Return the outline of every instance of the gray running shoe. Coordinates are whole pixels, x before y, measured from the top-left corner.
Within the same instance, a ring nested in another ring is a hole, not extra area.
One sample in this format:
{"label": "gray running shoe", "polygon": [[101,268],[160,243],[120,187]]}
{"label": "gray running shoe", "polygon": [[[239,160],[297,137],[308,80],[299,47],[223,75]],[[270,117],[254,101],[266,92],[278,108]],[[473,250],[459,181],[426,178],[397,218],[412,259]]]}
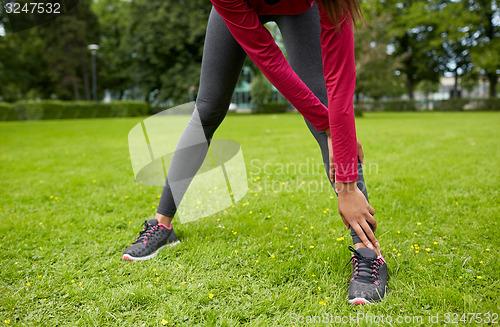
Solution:
{"label": "gray running shoe", "polygon": [[154,257],[165,247],[169,247],[174,246],[180,243],[171,225],[170,228],[162,224],[158,224],[156,217],[147,221],[145,221],[143,230],[141,231],[139,236],[133,244],[123,252],[123,260],[136,261],[142,261],[150,259]]}
{"label": "gray running shoe", "polygon": [[350,281],[348,303],[358,305],[368,304],[381,301],[387,293],[387,287],[386,289],[388,274],[387,265],[382,256],[378,257],[375,251],[368,248],[361,248],[355,249],[349,245],[349,249],[353,254],[348,264],[352,261],[353,267],[352,277]]}

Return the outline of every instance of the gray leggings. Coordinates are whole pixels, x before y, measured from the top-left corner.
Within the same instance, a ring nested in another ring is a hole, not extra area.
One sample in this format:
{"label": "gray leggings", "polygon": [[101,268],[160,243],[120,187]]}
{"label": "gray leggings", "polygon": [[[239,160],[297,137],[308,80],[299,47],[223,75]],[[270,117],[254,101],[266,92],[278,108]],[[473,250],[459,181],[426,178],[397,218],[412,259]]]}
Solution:
{"label": "gray leggings", "polygon": [[[194,114],[184,131],[179,142],[189,144],[189,139],[195,139],[201,124],[207,141],[206,145],[191,147],[189,151],[176,151],[173,158],[161,196],[157,212],[168,217],[173,217],[176,212],[176,206],[170,185],[168,180],[183,175],[178,180],[187,176],[194,176],[203,162],[208,149],[208,145],[214,133],[225,117],[237,82],[247,55],[230,33],[220,15],[212,7],[207,28],[201,70],[200,84]],[[321,52],[319,14],[315,4],[310,10],[299,15],[289,15],[259,16],[263,24],[270,21],[275,21],[280,29],[287,52],[289,64],[302,80],[324,105],[327,105],[327,95],[323,72]],[[321,151],[327,176],[329,169],[329,156],[326,133],[319,131],[306,120],[306,124],[318,143]],[[358,187],[368,200],[361,164],[357,163],[359,178],[357,182]],[[357,234],[351,228],[351,234],[354,243],[361,242]],[[189,184],[186,182],[185,189],[181,190],[183,195]],[[176,186],[176,199],[179,191]]]}

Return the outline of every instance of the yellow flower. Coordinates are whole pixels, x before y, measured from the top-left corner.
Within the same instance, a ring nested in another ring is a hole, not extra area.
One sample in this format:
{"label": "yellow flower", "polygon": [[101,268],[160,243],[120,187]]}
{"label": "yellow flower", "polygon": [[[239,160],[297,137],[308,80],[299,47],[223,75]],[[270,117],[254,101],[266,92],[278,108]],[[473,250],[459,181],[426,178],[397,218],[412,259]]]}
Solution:
{"label": "yellow flower", "polygon": [[75,280],[72,280],[71,283],[75,283]]}
{"label": "yellow flower", "polygon": [[482,279],[482,276],[477,276],[477,279]]}
{"label": "yellow flower", "polygon": [[181,285],[185,285],[185,283],[187,282],[183,281],[182,280]]}
{"label": "yellow flower", "polygon": [[417,222],[417,225],[420,226],[421,224],[421,222]]}
{"label": "yellow flower", "polygon": [[414,231],[414,235],[417,235],[416,231],[415,233]]}
{"label": "yellow flower", "polygon": [[488,252],[491,250],[488,248],[484,249]]}
{"label": "yellow flower", "polygon": [[165,325],[169,322],[167,321],[164,319],[161,321],[162,325]]}
{"label": "yellow flower", "polygon": [[38,275],[39,280],[41,278],[43,277],[40,275]]}
{"label": "yellow flower", "polygon": [[437,245],[439,243],[435,241],[435,242],[432,243],[435,245]]}
{"label": "yellow flower", "polygon": [[425,251],[430,252],[432,250],[430,248],[426,248]]}
{"label": "yellow flower", "polygon": [[252,211],[249,211],[249,214],[252,214]]}
{"label": "yellow flower", "polygon": [[268,214],[267,218],[271,218],[270,214],[269,216]]}
{"label": "yellow flower", "polygon": [[313,249],[315,247],[312,245],[308,247],[311,249]]}
{"label": "yellow flower", "polygon": [[156,277],[156,280],[159,281],[161,279],[158,277]]}
{"label": "yellow flower", "polygon": [[259,260],[255,260],[256,263],[259,263]]}
{"label": "yellow flower", "polygon": [[288,230],[288,227],[283,228],[286,230]]}
{"label": "yellow flower", "polygon": [[240,252],[238,250],[234,250],[234,253],[238,254],[236,253]]}
{"label": "yellow flower", "polygon": [[256,197],[259,195],[256,193],[253,195]]}
{"label": "yellow flower", "polygon": [[214,294],[210,293],[209,292],[209,297],[211,300],[214,296]]}
{"label": "yellow flower", "polygon": [[94,180],[91,182],[96,183],[96,179],[92,179]]}
{"label": "yellow flower", "polygon": [[131,220],[130,222],[129,220],[129,224],[132,224]]}
{"label": "yellow flower", "polygon": [[79,286],[82,287],[82,282],[81,283],[80,281]]}
{"label": "yellow flower", "polygon": [[417,254],[420,252],[418,250],[414,252]]}
{"label": "yellow flower", "polygon": [[153,272],[157,271],[156,270],[156,269],[157,268],[153,269]]}
{"label": "yellow flower", "polygon": [[288,247],[292,248],[295,246],[291,245]]}
{"label": "yellow flower", "polygon": [[335,197],[331,196],[330,195],[330,199],[333,199]]}
{"label": "yellow flower", "polygon": [[483,264],[483,261],[478,262],[481,264]]}
{"label": "yellow flower", "polygon": [[398,251],[394,248],[391,250],[394,252]]}
{"label": "yellow flower", "polygon": [[178,264],[178,268],[181,268],[183,266],[180,264]]}
{"label": "yellow flower", "polygon": [[326,211],[324,211],[322,212],[326,214]]}
{"label": "yellow flower", "polygon": [[314,277],[317,275],[313,274],[310,276]]}
{"label": "yellow flower", "polygon": [[275,258],[274,254],[271,254],[271,258]]}
{"label": "yellow flower", "polygon": [[460,276],[459,279],[462,279],[462,276]]}
{"label": "yellow flower", "polygon": [[315,228],[312,226],[309,228],[312,230]]}
{"label": "yellow flower", "polygon": [[322,261],[326,264],[328,264],[328,262],[326,261]]}
{"label": "yellow flower", "polygon": [[5,324],[10,324],[10,319],[7,319],[5,320],[4,321]]}
{"label": "yellow flower", "polygon": [[456,205],[458,205],[458,202],[455,202]]}
{"label": "yellow flower", "polygon": [[412,249],[414,249],[414,246],[412,245],[409,247]]}
{"label": "yellow flower", "polygon": [[[235,231],[233,231],[233,234],[236,235],[238,233]],[[251,211],[250,212],[251,214]]]}
{"label": "yellow flower", "polygon": [[160,199],[161,197],[161,195],[158,195],[157,198]]}
{"label": "yellow flower", "polygon": [[128,195],[123,198],[127,199],[129,198],[129,197]]}
{"label": "yellow flower", "polygon": [[40,250],[43,250],[43,247],[39,247]]}
{"label": "yellow flower", "polygon": [[428,261],[431,262],[433,260],[429,258]]}
{"label": "yellow flower", "polygon": [[31,284],[29,282],[25,285],[30,286],[31,286]]}
{"label": "yellow flower", "polygon": [[336,241],[342,241],[345,239],[342,237],[338,238],[337,237]]}
{"label": "yellow flower", "polygon": [[321,287],[318,286],[318,290],[321,291]]}
{"label": "yellow flower", "polygon": [[55,197],[52,195],[48,198],[53,199]]}
{"label": "yellow flower", "polygon": [[323,300],[328,301],[330,297],[325,297],[325,299]]}
{"label": "yellow flower", "polygon": [[402,233],[398,230],[397,233],[398,234]]}
{"label": "yellow flower", "polygon": [[319,301],[319,304],[322,305],[326,305],[326,303],[322,301]]}
{"label": "yellow flower", "polygon": [[398,257],[401,256],[401,253],[397,253]]}

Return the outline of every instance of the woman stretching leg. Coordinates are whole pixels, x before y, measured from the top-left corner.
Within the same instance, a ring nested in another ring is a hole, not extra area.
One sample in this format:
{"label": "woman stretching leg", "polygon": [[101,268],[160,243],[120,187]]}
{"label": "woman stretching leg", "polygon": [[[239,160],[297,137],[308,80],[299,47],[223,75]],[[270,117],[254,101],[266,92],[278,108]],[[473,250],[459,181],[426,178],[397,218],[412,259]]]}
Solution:
{"label": "woman stretching leg", "polygon": [[[123,258],[129,260],[145,260],[155,256],[162,247],[178,243],[171,222],[176,212],[176,206],[169,181],[179,175],[194,177],[204,159],[209,143],[215,131],[226,115],[232,95],[247,54],[231,34],[218,11],[212,10],[207,28],[200,81],[200,86],[194,113],[179,142],[180,144],[202,127],[208,145],[185,151],[175,153],[161,197],[156,216],[145,224],[145,229],[134,245],[125,250]],[[289,64],[301,79],[325,107],[328,102],[327,91],[323,74],[320,35],[321,31],[317,6],[314,6],[305,12],[297,15],[259,15],[260,24],[264,24],[269,21],[275,21],[279,26],[287,51]],[[350,287],[350,303],[376,301],[382,297],[385,291],[385,281],[382,290],[377,291],[375,282],[382,283],[366,276],[366,269],[355,268],[354,274],[364,277],[360,280],[352,280]],[[352,260],[356,267],[363,267],[376,261],[382,261],[373,250],[358,248],[366,247],[352,227],[351,232],[356,250]],[[330,172],[329,138],[324,130],[319,130],[306,118],[306,124],[320,146],[327,176]],[[368,200],[360,163],[358,163],[358,172],[357,187]],[[175,195],[177,200],[179,192],[176,185]],[[144,238],[149,232],[149,239]],[[181,194],[186,191],[182,188]]]}

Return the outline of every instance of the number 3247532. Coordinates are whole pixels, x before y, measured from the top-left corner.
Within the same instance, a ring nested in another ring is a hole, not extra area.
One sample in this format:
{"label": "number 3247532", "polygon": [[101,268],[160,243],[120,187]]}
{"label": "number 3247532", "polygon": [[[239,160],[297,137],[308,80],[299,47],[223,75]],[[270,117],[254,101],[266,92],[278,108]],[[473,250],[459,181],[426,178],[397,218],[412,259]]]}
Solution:
{"label": "number 3247532", "polygon": [[18,3],[6,3],[4,7],[7,14],[29,14],[27,13],[36,14],[60,14],[61,4],[59,3],[52,3],[48,2],[44,3],[43,2],[39,3],[26,3],[22,4]]}

